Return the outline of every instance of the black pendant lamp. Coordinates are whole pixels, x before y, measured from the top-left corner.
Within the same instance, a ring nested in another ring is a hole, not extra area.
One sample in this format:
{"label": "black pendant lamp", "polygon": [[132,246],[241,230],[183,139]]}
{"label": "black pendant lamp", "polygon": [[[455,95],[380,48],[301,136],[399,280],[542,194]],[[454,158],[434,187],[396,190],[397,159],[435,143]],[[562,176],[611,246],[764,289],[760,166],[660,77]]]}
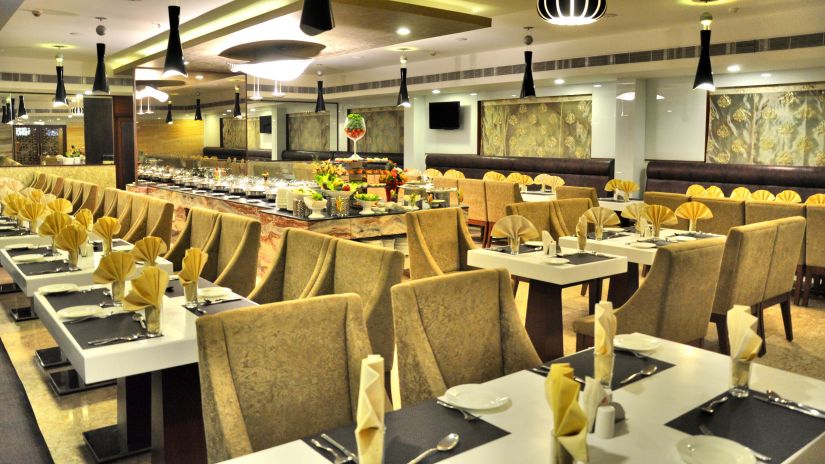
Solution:
{"label": "black pendant lamp", "polygon": [[175,5],[168,6],[170,28],[163,73],[163,77],[182,76],[186,77],[188,76],[183,55],[179,29],[180,23],[180,7]]}
{"label": "black pendant lamp", "polygon": [[233,115],[235,119],[242,119],[242,114],[240,104],[240,100],[239,87],[236,86],[235,89],[234,106],[233,111]]}
{"label": "black pendant lamp", "polygon": [[700,31],[701,47],[700,55],[693,89],[701,89],[711,91],[715,91],[715,86],[712,71],[710,56],[710,48],[711,32],[710,28],[713,18],[711,14],[706,12],[701,15],[700,22],[702,26],[702,30]]}
{"label": "black pendant lamp", "polygon": [[2,106],[2,119],[0,119],[0,123],[5,124],[8,122],[8,115],[7,108],[5,104],[1,105],[0,106],[1,108]]}
{"label": "black pendant lamp", "polygon": [[196,104],[194,120],[197,121],[201,121],[203,120],[202,116],[201,107],[201,100],[202,99],[198,98],[196,100]]}
{"label": "black pendant lamp", "polygon": [[409,98],[408,90],[407,85],[407,70],[406,66],[407,60],[405,56],[402,56],[401,59],[402,66],[400,71],[401,75],[399,93],[397,102],[397,106],[404,107],[410,107],[411,105]]}
{"label": "black pendant lamp", "polygon": [[17,117],[16,110],[16,103],[15,99],[11,98],[10,99],[10,123],[13,124]]}
{"label": "black pendant lamp", "polygon": [[606,9],[606,0],[537,0],[537,10],[540,17],[544,20],[555,25],[574,26],[590,24],[599,20],[604,16]]}
{"label": "black pendant lamp", "polygon": [[324,99],[324,95],[323,80],[319,80],[317,83],[317,96],[316,103],[315,112],[322,112],[326,111],[325,103]]}
{"label": "black pendant lamp", "polygon": [[63,56],[61,52],[56,55],[56,72],[57,80],[55,94],[53,101],[53,106],[58,107],[67,106],[68,104],[64,79]]}
{"label": "black pendant lamp", "polygon": [[173,125],[172,112],[172,100],[168,101],[167,106],[166,123],[171,125],[172,123]]}
{"label": "black pendant lamp", "polygon": [[5,104],[6,116],[6,124],[13,124],[14,120],[13,115],[13,111],[11,105],[11,103],[7,100]]}
{"label": "black pendant lamp", "polygon": [[109,94],[109,87],[106,75],[106,71],[104,58],[105,56],[105,43],[96,43],[97,51],[97,62],[93,87],[92,92],[97,95]]}
{"label": "black pendant lamp", "polygon": [[335,27],[331,3],[331,0],[304,0],[300,23],[300,29],[306,34],[310,36],[314,36],[332,29]]}
{"label": "black pendant lamp", "polygon": [[19,98],[18,111],[19,115],[17,116],[21,119],[28,119],[28,115],[27,110],[25,106],[24,96],[20,94]]}
{"label": "black pendant lamp", "polygon": [[[525,66],[520,94],[520,98],[536,97],[535,85],[533,77],[532,66],[532,53],[529,49],[524,52]],[[523,43],[528,47],[533,43],[534,39],[530,32],[533,27],[529,26],[523,28],[528,32],[523,39]]]}

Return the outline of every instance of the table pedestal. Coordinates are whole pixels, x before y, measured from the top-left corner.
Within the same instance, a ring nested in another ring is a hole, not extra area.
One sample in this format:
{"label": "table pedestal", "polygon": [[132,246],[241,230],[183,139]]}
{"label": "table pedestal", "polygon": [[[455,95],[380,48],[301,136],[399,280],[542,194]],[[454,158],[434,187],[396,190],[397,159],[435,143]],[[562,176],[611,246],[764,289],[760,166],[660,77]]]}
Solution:
{"label": "table pedestal", "polygon": [[96,463],[109,462],[149,451],[151,444],[151,410],[150,405],[151,381],[149,373],[117,379],[117,390],[118,424],[89,431],[83,433],[84,440]]}
{"label": "table pedestal", "polygon": [[49,369],[69,365],[69,361],[63,352],[59,347],[52,347],[50,348],[41,349],[35,351],[35,357],[39,365],[44,369]]}
{"label": "table pedestal", "polygon": [[198,363],[152,372],[152,463],[177,463],[198,464],[207,462],[206,448],[201,399]]}
{"label": "table pedestal", "polygon": [[31,307],[23,307],[19,308],[13,308],[9,310],[10,315],[15,322],[21,322],[38,319],[38,316],[33,312]]}
{"label": "table pedestal", "polygon": [[113,380],[108,380],[90,384],[85,383],[74,368],[47,373],[49,385],[55,394],[59,396],[63,396],[71,394],[114,385],[117,383]]}
{"label": "table pedestal", "polygon": [[639,284],[639,272],[638,263],[628,262],[627,273],[611,276],[608,291],[608,300],[612,302],[614,308],[617,308],[625,304],[634,293],[638,290]]}

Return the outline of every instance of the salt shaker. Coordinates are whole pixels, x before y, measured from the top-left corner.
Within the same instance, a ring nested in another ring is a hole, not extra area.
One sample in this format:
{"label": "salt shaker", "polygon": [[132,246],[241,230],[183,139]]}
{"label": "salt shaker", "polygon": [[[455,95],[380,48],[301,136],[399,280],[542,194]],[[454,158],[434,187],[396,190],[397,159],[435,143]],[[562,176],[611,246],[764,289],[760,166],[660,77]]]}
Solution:
{"label": "salt shaker", "polygon": [[597,437],[605,439],[609,439],[613,437],[615,432],[615,408],[611,405],[603,405],[598,408],[596,414],[595,428],[594,432]]}

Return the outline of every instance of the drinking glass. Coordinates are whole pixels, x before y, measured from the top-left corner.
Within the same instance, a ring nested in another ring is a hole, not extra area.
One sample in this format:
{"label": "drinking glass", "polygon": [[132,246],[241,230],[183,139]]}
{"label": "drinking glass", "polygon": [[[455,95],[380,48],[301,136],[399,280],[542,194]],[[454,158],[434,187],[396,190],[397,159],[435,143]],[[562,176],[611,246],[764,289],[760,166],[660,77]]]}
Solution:
{"label": "drinking glass", "polygon": [[513,255],[518,255],[520,251],[521,238],[520,236],[516,236],[514,237],[509,237],[508,239],[508,243],[510,250],[510,254]]}
{"label": "drinking glass", "polygon": [[749,383],[751,362],[732,358],[731,361],[731,386],[730,390],[731,395],[737,398],[744,398],[749,396]]}
{"label": "drinking glass", "polygon": [[121,307],[125,293],[125,281],[113,281],[111,284],[111,297],[114,305]]}
{"label": "drinking glass", "polygon": [[161,335],[161,323],[160,316],[161,308],[154,305],[150,305],[145,308],[146,330],[149,335]]}
{"label": "drinking glass", "polygon": [[198,307],[198,281],[194,279],[194,281],[186,283],[182,283],[184,291],[185,301],[184,307],[188,309],[194,309]]}

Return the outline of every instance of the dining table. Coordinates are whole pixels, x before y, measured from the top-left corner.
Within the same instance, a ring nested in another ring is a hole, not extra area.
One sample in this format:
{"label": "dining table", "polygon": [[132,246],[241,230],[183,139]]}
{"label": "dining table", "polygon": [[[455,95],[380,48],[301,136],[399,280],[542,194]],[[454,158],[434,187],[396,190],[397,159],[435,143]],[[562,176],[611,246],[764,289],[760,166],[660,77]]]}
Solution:
{"label": "dining table", "polygon": [[[812,464],[825,462],[825,420],[758,400],[770,389],[793,401],[821,410],[825,407],[825,382],[754,362],[751,369],[750,396],[741,400],[728,395],[731,362],[729,357],[699,348],[651,337],[658,345],[643,358],[617,352],[614,377],[629,367],[648,364],[663,366],[655,374],[613,388],[612,401],[622,406],[625,418],[616,423],[613,437],[604,438],[592,433],[586,435],[590,464],[641,463],[685,463],[676,449],[680,441],[700,434],[700,424],[721,437],[730,439],[772,458],[772,463]],[[436,399],[405,407],[386,415],[385,454],[405,458],[387,462],[407,462],[423,450],[435,446],[433,439],[460,430],[458,445],[453,450],[439,453],[426,461],[450,464],[498,464],[508,462],[524,464],[545,464],[551,461],[553,417],[545,392],[546,374],[538,368],[516,372],[482,383],[486,390],[508,400],[506,405],[492,410],[468,410],[480,418],[463,427],[454,421],[434,419],[448,413],[461,421],[461,412],[432,406]],[[225,462],[231,464],[256,464],[287,463],[320,464],[332,462],[330,453],[312,446],[313,437],[325,444],[320,431],[310,436],[257,451]],[[575,373],[583,377],[592,371],[592,349],[553,362],[569,362]],[[324,433],[356,455],[353,423]],[[714,414],[703,413],[698,409],[722,395],[728,396]],[[410,429],[411,424],[427,424],[427,429]],[[432,420],[419,417],[426,412]]]}
{"label": "dining table", "polygon": [[[0,216],[0,249],[17,246],[29,246],[36,247],[48,245],[51,242],[49,238],[40,236],[32,232],[26,228],[18,228],[16,221],[4,216]],[[20,322],[35,318],[29,307],[13,307],[9,309],[9,313],[15,322]],[[19,290],[13,285],[9,285],[8,289],[4,288],[1,290],[10,292]]]}
{"label": "dining table", "polygon": [[552,260],[541,248],[523,245],[520,254],[511,254],[508,247],[496,247],[468,250],[467,263],[470,267],[490,269],[507,269],[511,275],[530,282],[525,319],[525,325],[529,336],[541,359],[548,360],[563,356],[563,310],[562,289],[585,283],[591,285],[589,308],[591,313],[599,299],[602,279],[627,272],[627,258],[610,254],[585,252],[580,254],[575,248],[562,248],[560,258],[564,261]]}

